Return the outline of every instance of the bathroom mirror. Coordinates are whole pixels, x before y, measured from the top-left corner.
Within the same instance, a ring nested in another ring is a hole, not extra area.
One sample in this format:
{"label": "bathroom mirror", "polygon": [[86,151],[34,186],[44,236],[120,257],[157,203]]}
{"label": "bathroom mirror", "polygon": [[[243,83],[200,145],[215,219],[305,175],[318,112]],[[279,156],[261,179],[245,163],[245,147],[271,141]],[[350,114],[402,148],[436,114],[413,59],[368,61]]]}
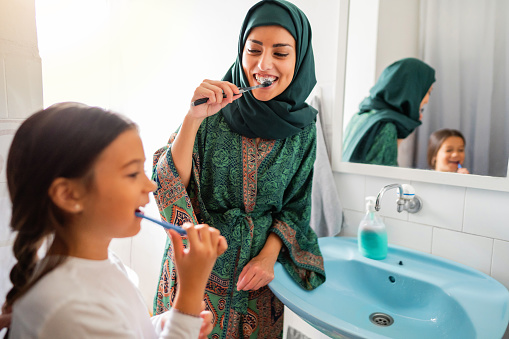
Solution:
{"label": "bathroom mirror", "polygon": [[[465,175],[454,173],[435,172],[430,170],[348,163],[341,160],[343,131],[345,126],[344,114],[354,114],[359,101],[352,105],[352,87],[361,86],[358,90],[366,96],[381,71],[392,62],[401,58],[410,56],[419,57],[419,39],[413,38],[414,43],[401,43],[401,41],[409,41],[407,36],[419,34],[419,11],[424,0],[403,1],[399,0],[357,0],[353,2],[346,0],[340,0],[340,9],[338,47],[337,72],[333,118],[332,150],[331,154],[333,170],[340,172],[379,176],[407,180],[428,182],[486,189],[509,191],[509,180],[507,176],[507,157],[501,160],[504,169],[500,177],[477,175],[473,174]],[[357,56],[357,62],[362,64],[368,80],[362,86],[347,80],[352,77],[351,59],[352,48],[362,49],[363,53]],[[366,35],[352,36],[358,26],[363,26]],[[379,33],[379,29],[388,29],[389,33],[385,33],[385,41]],[[396,32],[406,40],[398,41]],[[410,9],[411,15],[404,11]],[[359,16],[359,6],[362,10]],[[359,62],[358,58],[365,58]]]}

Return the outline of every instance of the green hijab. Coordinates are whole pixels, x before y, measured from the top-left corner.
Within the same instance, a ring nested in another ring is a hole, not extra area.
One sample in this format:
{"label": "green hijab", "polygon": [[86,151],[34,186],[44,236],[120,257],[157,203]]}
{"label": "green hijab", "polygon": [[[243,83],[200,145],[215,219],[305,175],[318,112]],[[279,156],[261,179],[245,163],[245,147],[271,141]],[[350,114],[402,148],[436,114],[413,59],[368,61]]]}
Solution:
{"label": "green hijab", "polygon": [[[359,112],[353,116],[345,134],[343,160],[361,162],[381,128],[389,121],[396,126],[398,139],[404,139],[421,124],[420,118],[420,104],[435,80],[435,70],[420,60],[413,58],[406,58],[395,62],[389,66],[383,71],[375,85],[371,88],[369,96],[363,100],[359,106]],[[362,115],[369,113],[369,119]]]}
{"label": "green hijab", "polygon": [[258,101],[251,92],[245,92],[242,97],[221,110],[230,128],[235,132],[250,138],[260,137],[267,139],[283,139],[298,133],[305,127],[315,122],[317,111],[305,102],[316,83],[313,52],[311,42],[311,27],[304,13],[292,3],[282,0],[262,0],[253,6],[248,12],[241,29],[238,45],[238,54],[235,62],[222,79],[231,82],[240,87],[248,87],[249,85],[241,63],[244,46],[250,32],[253,28],[261,26],[278,25],[289,31],[296,41],[296,61],[293,79],[289,86],[278,96],[268,101]]}

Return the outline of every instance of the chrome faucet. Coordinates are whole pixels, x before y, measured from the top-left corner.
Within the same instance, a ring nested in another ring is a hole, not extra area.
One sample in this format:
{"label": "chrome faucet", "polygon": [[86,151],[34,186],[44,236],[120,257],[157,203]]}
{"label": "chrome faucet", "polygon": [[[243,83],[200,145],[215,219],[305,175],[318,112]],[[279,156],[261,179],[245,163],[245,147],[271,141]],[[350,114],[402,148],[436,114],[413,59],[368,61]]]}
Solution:
{"label": "chrome faucet", "polygon": [[415,193],[415,189],[411,185],[403,184],[390,184],[383,187],[380,191],[376,199],[375,206],[375,210],[378,211],[381,209],[380,203],[384,193],[388,190],[394,188],[398,188],[399,192],[397,202],[397,211],[401,212],[405,210],[411,213],[415,213],[419,212],[422,208],[422,201]]}

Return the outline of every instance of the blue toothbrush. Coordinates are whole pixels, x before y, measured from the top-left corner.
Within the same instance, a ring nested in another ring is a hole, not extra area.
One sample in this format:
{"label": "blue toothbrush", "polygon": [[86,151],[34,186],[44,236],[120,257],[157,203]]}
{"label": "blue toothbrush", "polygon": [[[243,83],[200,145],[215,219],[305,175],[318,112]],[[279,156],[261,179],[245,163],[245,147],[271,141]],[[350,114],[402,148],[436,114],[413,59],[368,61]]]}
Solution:
{"label": "blue toothbrush", "polygon": [[187,235],[187,233],[182,227],[166,222],[151,218],[139,212],[134,212],[137,217],[146,219],[155,223],[158,224],[166,229],[172,229],[179,233],[181,235]]}

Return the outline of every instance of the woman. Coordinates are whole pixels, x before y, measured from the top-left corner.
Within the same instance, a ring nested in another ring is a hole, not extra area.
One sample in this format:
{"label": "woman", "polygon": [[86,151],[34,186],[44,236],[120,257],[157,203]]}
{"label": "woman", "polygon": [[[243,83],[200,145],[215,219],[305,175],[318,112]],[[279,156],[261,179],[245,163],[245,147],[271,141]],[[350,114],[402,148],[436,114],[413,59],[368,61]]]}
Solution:
{"label": "woman", "polygon": [[[282,336],[283,306],[271,292],[267,285],[273,278],[273,267],[277,259],[303,288],[313,289],[325,281],[325,273],[316,235],[309,226],[311,203],[311,184],[316,151],[316,111],[304,102],[316,83],[315,78],[310,26],[304,14],[290,2],[276,0],[265,0],[256,4],[249,10],[241,29],[237,59],[222,81],[205,80],[196,90],[191,101],[208,97],[208,103],[191,107],[177,135],[172,136],[168,145],[156,152],[154,162],[154,179],[159,187],[154,193],[162,218],[179,225],[186,221],[201,220],[218,229],[227,239],[228,249],[217,261],[207,285],[205,300],[207,307],[214,314],[212,338],[276,338]],[[154,313],[162,313],[171,306],[178,283],[172,260],[172,245],[168,240],[163,261],[158,293],[155,300]],[[238,95],[238,88],[257,85],[269,80],[272,85]]]}
{"label": "woman", "polygon": [[399,143],[411,133],[421,124],[423,106],[428,102],[432,86],[435,81],[435,71],[429,65],[415,58],[407,58],[395,62],[386,68],[380,76],[377,82],[370,90],[370,96],[364,99],[359,106],[359,112],[353,116],[347,127],[344,138],[343,161],[392,166],[398,166],[397,157]]}
{"label": "woman", "polygon": [[465,153],[465,140],[463,135],[460,131],[453,129],[442,129],[431,133],[428,144],[427,158],[430,169],[442,172],[454,172],[466,174],[469,174],[468,169],[464,167]]}

